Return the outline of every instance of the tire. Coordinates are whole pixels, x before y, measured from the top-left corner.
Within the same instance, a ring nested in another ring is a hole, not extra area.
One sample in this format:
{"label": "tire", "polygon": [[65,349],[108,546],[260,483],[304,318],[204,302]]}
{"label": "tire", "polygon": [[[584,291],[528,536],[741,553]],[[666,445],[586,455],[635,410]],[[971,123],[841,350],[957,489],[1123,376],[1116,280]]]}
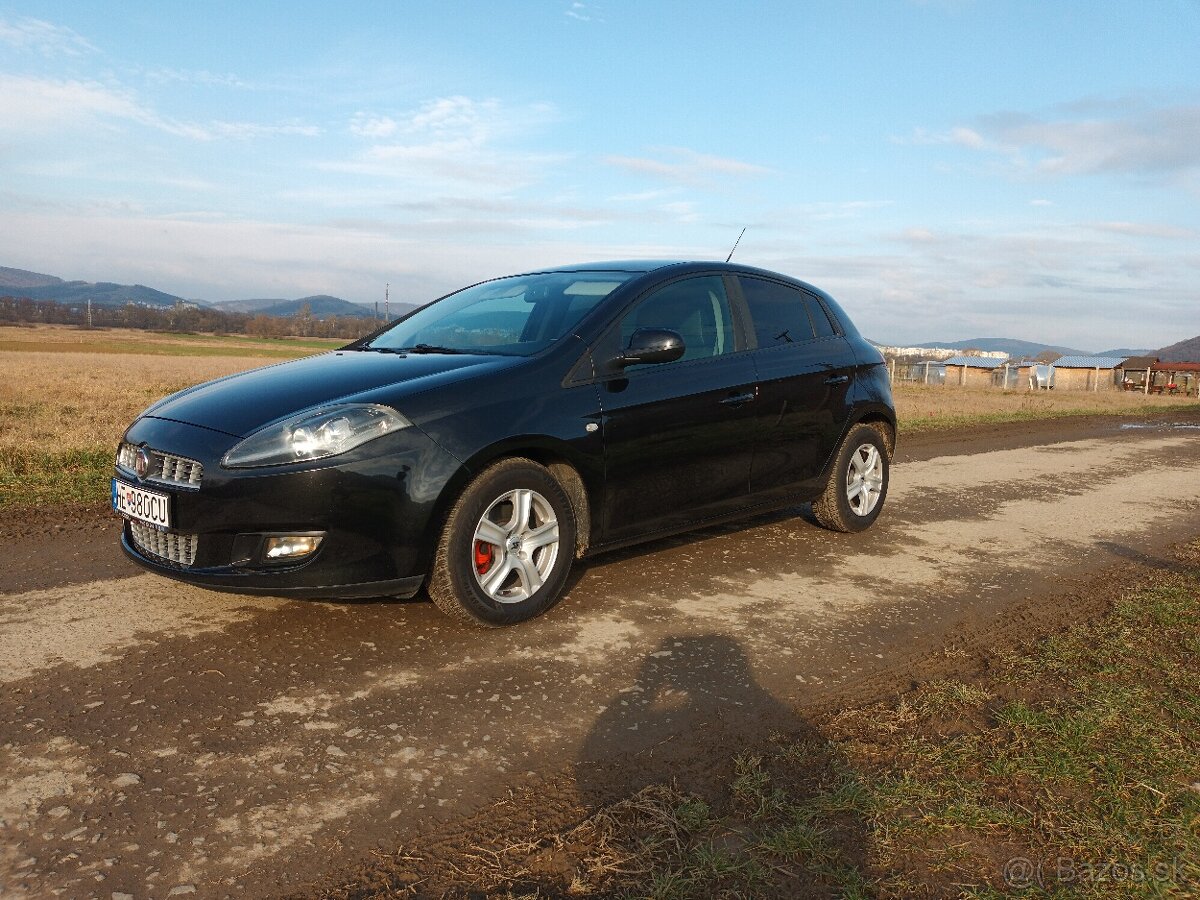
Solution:
{"label": "tire", "polygon": [[884,437],[876,426],[860,423],[851,428],[839,448],[822,494],[812,505],[813,514],[819,523],[827,529],[849,533],[863,531],[872,525],[882,510],[887,493],[890,474],[890,462]]}
{"label": "tire", "polygon": [[565,585],[573,559],[576,542],[576,528],[572,505],[558,481],[542,466],[527,459],[513,458],[494,463],[468,484],[451,509],[439,540],[427,592],[440,611],[460,620],[494,626],[514,624],[540,615],[557,601]]}

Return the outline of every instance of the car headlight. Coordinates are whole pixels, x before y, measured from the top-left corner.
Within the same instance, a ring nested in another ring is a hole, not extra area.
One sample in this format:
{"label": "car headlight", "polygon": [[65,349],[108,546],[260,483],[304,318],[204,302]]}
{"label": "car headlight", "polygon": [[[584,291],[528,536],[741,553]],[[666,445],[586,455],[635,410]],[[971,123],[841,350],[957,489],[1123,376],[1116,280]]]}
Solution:
{"label": "car headlight", "polygon": [[344,453],[376,438],[411,425],[405,417],[384,406],[368,404],[346,404],[304,413],[256,432],[228,451],[222,460],[222,466],[229,468],[249,468],[323,459]]}

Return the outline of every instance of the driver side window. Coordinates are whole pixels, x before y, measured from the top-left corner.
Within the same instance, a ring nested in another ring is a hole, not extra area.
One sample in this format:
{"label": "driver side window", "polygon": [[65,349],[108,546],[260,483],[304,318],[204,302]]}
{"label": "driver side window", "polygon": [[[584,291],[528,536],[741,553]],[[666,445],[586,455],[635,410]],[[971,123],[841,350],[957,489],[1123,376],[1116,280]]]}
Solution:
{"label": "driver side window", "polygon": [[732,315],[723,280],[720,276],[702,276],[669,284],[644,299],[624,317],[620,327],[621,347],[627,347],[634,332],[640,328],[665,328],[676,332],[683,338],[685,349],[681,361],[712,357],[734,352],[734,335]]}

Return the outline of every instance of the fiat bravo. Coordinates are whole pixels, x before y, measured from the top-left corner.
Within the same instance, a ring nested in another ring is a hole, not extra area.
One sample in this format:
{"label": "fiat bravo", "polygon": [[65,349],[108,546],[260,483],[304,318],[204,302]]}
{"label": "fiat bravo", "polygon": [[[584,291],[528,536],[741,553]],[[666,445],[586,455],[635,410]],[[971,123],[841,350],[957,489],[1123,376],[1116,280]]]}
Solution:
{"label": "fiat bravo", "polygon": [[183,390],[152,405],[127,429],[117,451],[111,506],[124,520],[122,544],[126,555],[155,573],[212,589],[311,598],[410,597],[423,590],[448,614],[491,625],[516,623],[545,611],[560,597],[575,559],[774,507],[810,503],[815,521],[837,531],[858,532],[874,523],[884,504],[897,428],[884,360],[828,293],[784,275],[729,263],[635,261],[578,265],[485,281],[448,295],[339,350],[237,374]]}

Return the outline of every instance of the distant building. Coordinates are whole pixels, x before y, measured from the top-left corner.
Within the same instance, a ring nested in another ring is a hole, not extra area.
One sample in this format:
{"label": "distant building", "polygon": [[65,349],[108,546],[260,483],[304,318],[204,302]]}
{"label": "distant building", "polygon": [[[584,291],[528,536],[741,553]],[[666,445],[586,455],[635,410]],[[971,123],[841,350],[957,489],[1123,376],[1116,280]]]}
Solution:
{"label": "distant building", "polygon": [[1035,360],[1024,360],[1018,365],[1017,374],[1017,387],[1033,390],[1044,389],[1052,389],[1055,384],[1055,370],[1053,364],[1045,363],[1040,363]]}
{"label": "distant building", "polygon": [[1158,357],[1144,356],[1126,358],[1121,365],[1122,374],[1121,383],[1124,390],[1148,392],[1147,378],[1152,368],[1158,361]]}
{"label": "distant building", "polygon": [[1118,389],[1122,380],[1123,358],[1092,356],[1062,356],[1054,362],[1054,382],[1056,390],[1114,391]]}
{"label": "distant building", "polygon": [[1157,362],[1151,367],[1149,393],[1180,394],[1190,396],[1200,396],[1200,362]]}
{"label": "distant building", "polygon": [[884,356],[890,358],[915,358],[933,360],[947,360],[956,356],[963,355],[972,357],[995,358],[1003,360],[1008,358],[1008,354],[1001,351],[976,351],[966,354],[960,349],[952,349],[875,345]]}
{"label": "distant building", "polygon": [[1007,355],[1001,353],[999,357],[989,356],[955,356],[945,360],[945,384],[968,387],[992,387],[995,381],[996,370],[1004,368],[1007,362]]}

